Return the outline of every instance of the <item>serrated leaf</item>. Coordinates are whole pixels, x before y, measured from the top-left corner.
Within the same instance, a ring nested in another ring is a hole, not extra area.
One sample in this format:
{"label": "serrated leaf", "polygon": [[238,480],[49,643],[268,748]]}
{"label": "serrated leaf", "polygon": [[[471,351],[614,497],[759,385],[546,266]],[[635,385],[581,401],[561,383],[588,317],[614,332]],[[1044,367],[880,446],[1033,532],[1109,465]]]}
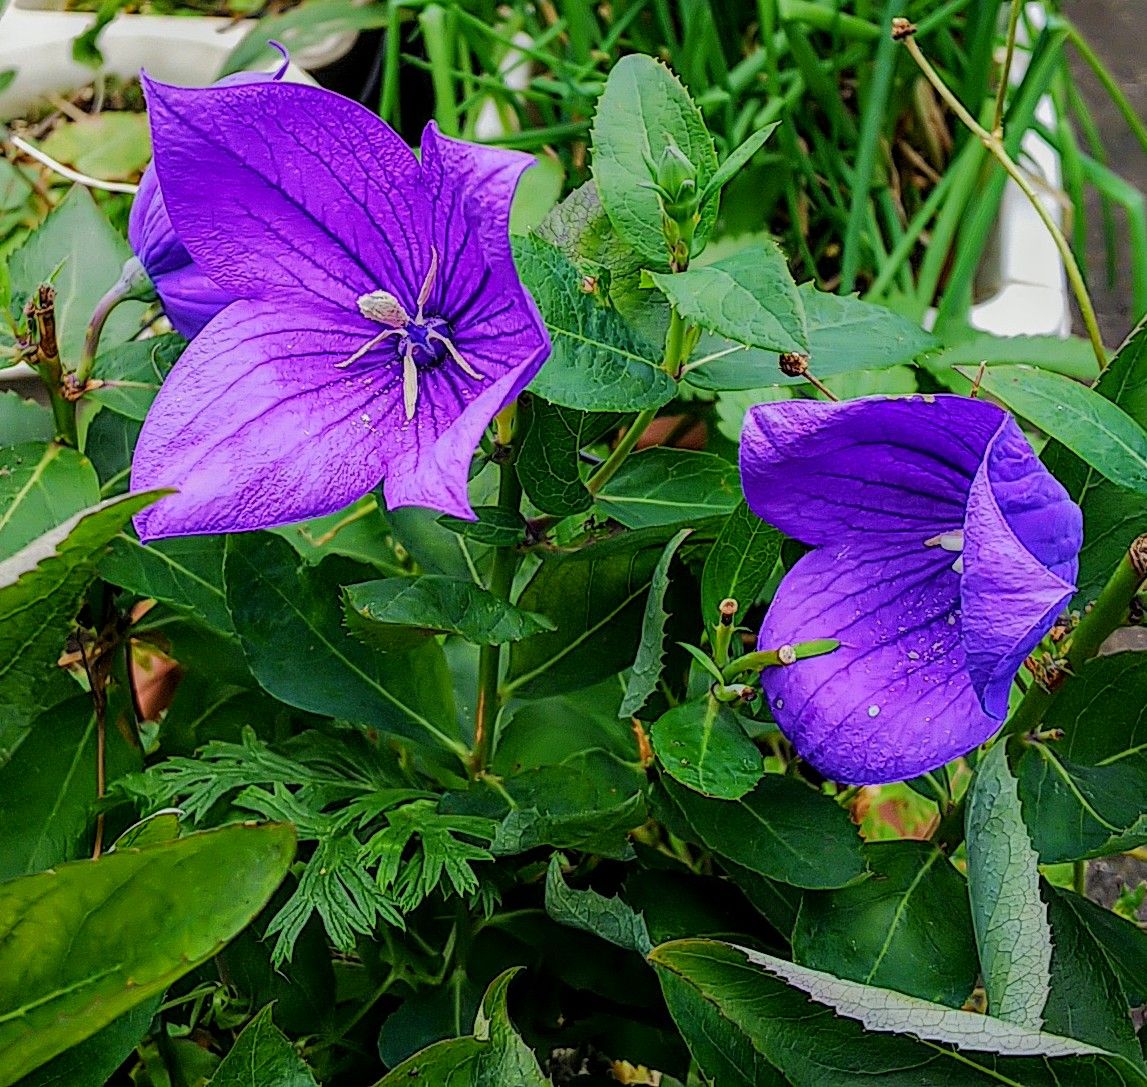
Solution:
{"label": "serrated leaf", "polygon": [[580,273],[557,249],[534,237],[513,240],[515,263],[524,284],[534,297],[551,337],[553,352],[529,387],[532,392],[561,407],[594,412],[626,412],[659,407],[674,397],[675,384],[659,365],[659,352],[631,330],[617,311],[605,307],[582,289]]}
{"label": "serrated leaf", "polygon": [[710,799],[663,778],[658,793],[691,831],[691,836],[718,855],[757,874],[799,887],[825,889],[845,886],[864,875],[866,868],[858,834],[844,809],[802,782],[768,773],[752,792],[737,800]]}
{"label": "serrated leaf", "polygon": [[597,496],[598,507],[603,513],[629,528],[644,528],[696,522],[730,513],[742,499],[739,471],[737,465],[712,453],[656,447],[631,455]]}
{"label": "serrated leaf", "polygon": [[[0,1084],[5,1087],[50,1058],[90,1036],[133,1007],[164,991],[167,986],[219,951],[264,906],[288,870],[296,848],[293,830],[287,826],[230,826],[138,851],[117,852],[94,861],[79,861],[0,884]],[[50,931],[66,953],[55,954],[43,944],[43,934]],[[195,893],[172,893],[177,888],[193,888]]]}
{"label": "serrated leaf", "polygon": [[779,122],[773,122],[750,134],[721,164],[701,193],[699,201],[703,205],[714,196],[735,177],[738,172],[746,166],[753,156],[765,143],[778,126]]}
{"label": "serrated leaf", "polygon": [[832,891],[806,893],[792,936],[793,960],[808,968],[953,1007],[962,1006],[975,986],[979,965],[965,881],[938,848],[927,842],[900,841],[869,844],[866,854],[873,876],[854,886]]}
{"label": "serrated leaf", "polygon": [[707,796],[727,800],[736,800],[752,790],[765,774],[762,755],[746,734],[733,709],[708,696],[703,699],[678,705],[659,718],[652,727],[650,738],[653,749],[661,765],[670,776],[690,789]]}
{"label": "serrated leaf", "polygon": [[1057,440],[1089,466],[1117,485],[1147,497],[1147,431],[1117,405],[1097,392],[1067,377],[1028,366],[995,366],[984,371],[980,386],[1017,414]]}
{"label": "serrated leaf", "polygon": [[349,628],[367,644],[385,649],[415,642],[433,633],[454,633],[476,644],[500,644],[522,640],[540,632],[554,630],[554,623],[544,616],[517,608],[471,582],[434,574],[411,578],[390,578],[346,586],[344,599]]}
{"label": "serrated leaf", "polygon": [[969,793],[965,820],[969,889],[973,919],[990,1011],[995,1017],[1035,1030],[1041,1029],[1050,982],[1051,936],[1046,907],[1039,894],[1038,858],[1022,816],[1017,783],[1007,762],[1006,743],[1001,741],[978,763]]}
{"label": "serrated leaf", "polygon": [[[1085,1043],[1028,1029],[1002,1020],[953,1009],[798,966],[763,953],[711,940],[679,940],[656,947],[649,957],[658,972],[671,1014],[680,1026],[702,1070],[708,1077],[723,1067],[720,1054],[736,1055],[743,1079],[730,1083],[792,1084],[796,1087],[853,1087],[859,1081],[879,1087],[940,1083],[947,1087],[983,1087],[988,1084],[1051,1087],[1067,1084],[1101,1084],[1113,1087],[1144,1087],[1147,1077],[1139,1064]],[[776,1069],[784,1078],[746,1078],[762,1069],[769,1075]],[[710,1004],[719,1014],[718,1018],[698,1011],[702,1004]]]}
{"label": "serrated leaf", "polygon": [[740,615],[752,606],[766,586],[780,556],[781,536],[776,530],[754,514],[742,500],[729,516],[706,559],[702,577],[702,613],[707,626],[717,622],[719,605],[723,599],[732,598],[738,600]]}
{"label": "serrated leaf", "polygon": [[99,482],[92,464],[76,450],[57,444],[24,443],[17,445],[0,446],[0,559],[10,556],[33,540],[78,512],[99,502]]}
{"label": "serrated leaf", "polygon": [[614,945],[646,955],[653,948],[644,919],[618,897],[607,898],[591,890],[576,890],[568,886],[563,879],[558,854],[553,854],[547,870],[545,890],[545,904],[547,913],[558,922],[593,934]]}
{"label": "serrated leaf", "polygon": [[770,242],[748,247],[711,264],[693,266],[677,274],[653,272],[653,280],[685,320],[735,342],[774,352],[808,353],[810,344],[802,297],[789,271],[786,259],[775,242]]}
{"label": "serrated leaf", "polygon": [[683,529],[674,536],[666,546],[653,572],[642,625],[640,642],[636,659],[631,670],[618,716],[624,718],[637,715],[655,691],[663,666],[666,631],[666,624],[669,618],[664,606],[665,597],[669,587],[669,571],[674,555],[691,530]]}
{"label": "serrated leaf", "polygon": [[103,352],[94,361],[92,376],[99,383],[85,394],[84,401],[98,404],[128,418],[140,421],[144,419],[164,379],[176,362],[186,345],[186,340],[173,333],[157,337],[132,341]]}
{"label": "serrated leaf", "polygon": [[306,1064],[285,1036],[273,1023],[269,1004],[259,1011],[244,1028],[210,1080],[209,1087],[317,1087],[315,1079]]}
{"label": "serrated leaf", "polygon": [[[652,172],[667,147],[674,146],[695,166],[698,193],[704,190],[718,170],[716,153],[700,112],[676,77],[661,63],[646,55],[633,54],[620,59],[611,70],[595,113],[592,132],[592,171],[604,207],[619,236],[645,257],[659,266],[667,264],[667,250],[661,227],[661,209],[657,194],[647,186],[654,179]],[[717,202],[711,201],[701,211],[694,238],[694,251],[699,251],[716,222]]]}

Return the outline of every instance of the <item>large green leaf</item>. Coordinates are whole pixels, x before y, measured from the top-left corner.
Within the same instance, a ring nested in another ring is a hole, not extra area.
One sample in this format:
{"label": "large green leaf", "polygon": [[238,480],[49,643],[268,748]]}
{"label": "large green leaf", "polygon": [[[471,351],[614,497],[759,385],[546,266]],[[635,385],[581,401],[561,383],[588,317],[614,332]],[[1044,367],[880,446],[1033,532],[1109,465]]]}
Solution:
{"label": "large green leaf", "polygon": [[626,412],[661,406],[673,398],[675,386],[668,374],[659,367],[659,352],[633,332],[616,310],[606,308],[582,288],[581,276],[560,251],[535,237],[514,240],[515,261],[522,280],[537,303],[550,334],[553,352],[531,384],[529,389],[556,405],[583,411]]}
{"label": "large green leaf", "polygon": [[784,256],[777,244],[771,241],[748,247],[713,263],[694,266],[681,273],[653,273],[653,280],[684,319],[735,342],[774,352],[808,353],[810,345],[803,303]]}
{"label": "large green leaf", "polygon": [[55,427],[50,409],[34,400],[25,398],[13,389],[0,391],[0,434],[5,442],[17,445],[28,442],[48,442],[53,438]]}
{"label": "large green leaf", "polygon": [[517,608],[470,581],[434,575],[409,578],[390,578],[350,585],[344,591],[348,626],[366,643],[385,650],[440,632],[457,634],[476,644],[499,644],[522,640],[538,633],[555,629],[553,623],[545,617]]}
{"label": "large green leaf", "polygon": [[1063,1087],[1068,1084],[1143,1087],[1147,1080],[1141,1064],[1078,1041],[1032,1030],[995,1018],[962,1011],[819,972],[758,952],[709,940],[681,940],[657,946],[649,956],[661,979],[669,1008],[706,1077],[717,1075],[731,1063],[737,1073],[720,1084],[807,1087],[854,1087],[859,1081],[877,1087],[989,1087]]}
{"label": "large green leaf", "polygon": [[[618,234],[648,260],[661,267],[668,263],[658,195],[648,186],[665,149],[672,146],[684,154],[696,169],[697,192],[703,191],[718,169],[715,150],[699,110],[675,76],[661,63],[646,55],[634,54],[622,58],[611,71],[596,110],[592,133],[592,169],[602,203]],[[716,220],[717,200],[709,201],[696,228],[694,250],[700,249]]]}
{"label": "large green leaf", "polygon": [[1092,469],[1117,485],[1147,497],[1147,430],[1117,405],[1096,391],[1069,378],[1028,365],[991,367],[981,377],[981,388],[1000,400],[1015,413],[1056,439]]}
{"label": "large green leaf", "polygon": [[146,115],[125,110],[109,110],[93,113],[71,123],[64,122],[53,128],[39,146],[49,156],[81,172],[100,179],[128,181],[139,177],[151,159],[151,144]]}
{"label": "large green leaf", "polygon": [[1102,949],[1108,962],[1121,981],[1126,999],[1131,1006],[1138,1007],[1147,1002],[1147,934],[1136,924],[1085,898],[1050,886],[1047,892],[1075,914],[1078,923]]}
{"label": "large green leaf", "polygon": [[718,621],[718,609],[722,599],[731,598],[738,600],[741,615],[753,605],[771,577],[780,554],[781,536],[774,528],[762,520],[742,500],[728,517],[706,559],[702,579],[702,613],[707,627]]}
{"label": "large green leaf", "polygon": [[[8,262],[15,299],[28,298],[40,283],[52,281],[56,289],[57,336],[62,361],[72,368],[78,363],[86,327],[101,296],[116,283],[125,261],[133,255],[126,241],[108,222],[87,190],[77,184]],[[105,349],[125,342],[138,331],[145,307],[137,302],[125,302],[116,307],[104,326],[100,340]]]}
{"label": "large green leaf", "polygon": [[737,715],[731,708],[708,696],[703,699],[684,703],[672,708],[654,723],[650,737],[652,746],[660,764],[670,776],[690,789],[707,796],[727,800],[736,800],[754,788],[764,775],[764,763],[761,754],[742,728]]}
{"label": "large green leaf", "polygon": [[970,790],[965,817],[969,891],[989,1008],[994,1016],[1030,1029],[1040,1029],[1050,983],[1051,936],[1046,907],[1040,896],[1036,852],[1022,817],[1017,783],[1008,765],[1005,742],[1001,741],[979,762]]}
{"label": "large green leaf", "polygon": [[[1142,532],[1147,521],[1147,497],[1111,482],[1060,443],[1053,441],[1043,451],[1043,460],[1082,508],[1084,519],[1084,543],[1080,556],[1080,570],[1077,582],[1081,598],[1085,600],[1098,592],[1132,540]],[[1095,391],[1113,402],[1141,427],[1147,428],[1147,319],[1143,319],[1133,332],[1095,385]]]}
{"label": "large green leaf", "polygon": [[663,778],[658,794],[687,825],[696,839],[719,856],[765,877],[800,887],[824,889],[842,887],[860,878],[866,870],[860,839],[844,808],[795,779],[769,773],[751,793],[737,800],[710,799]]}
{"label": "large green leaf", "polygon": [[212,1077],[209,1087],[316,1087],[316,1082],[308,1067],[290,1042],[272,1021],[272,1007],[268,1005],[259,1011],[242,1031]]}
{"label": "large green leaf", "polygon": [[598,509],[630,529],[695,522],[730,513],[742,499],[739,473],[737,465],[711,453],[656,447],[631,455],[597,496]]}
{"label": "large green leaf", "polygon": [[592,933],[614,945],[646,955],[652,947],[648,930],[642,916],[617,897],[607,898],[592,890],[575,890],[566,884],[561,873],[561,862],[555,853],[551,858],[547,872],[545,888],[545,907],[550,916],[560,923]]}
{"label": "large green leaf", "polygon": [[85,395],[84,401],[103,406],[130,419],[143,421],[162,383],[187,343],[180,335],[168,334],[159,337],[137,340],[114,347],[98,355],[93,366],[93,377],[98,384]]}
{"label": "large green leaf", "polygon": [[925,842],[897,841],[869,844],[866,854],[873,876],[854,886],[833,891],[806,893],[792,937],[794,960],[811,969],[959,1008],[973,991],[979,967],[965,881],[936,846]]}
{"label": "large green leaf", "polygon": [[46,705],[45,696],[53,689],[44,683],[54,672],[85,591],[110,540],[134,514],[156,500],[154,492],[113,499],[78,513],[0,563],[0,704],[30,716]]}
{"label": "large green leaf", "polygon": [[36,538],[78,512],[99,502],[99,483],[91,463],[74,449],[56,444],[25,443],[18,445],[0,447],[0,559],[10,556]]}
{"label": "large green leaf", "polygon": [[342,587],[361,580],[363,568],[337,557],[312,567],[284,540],[273,534],[247,534],[228,537],[223,571],[229,609],[252,672],[270,695],[298,708],[386,729],[414,739],[432,741],[460,755],[466,750],[457,738],[450,685],[441,648],[431,640],[412,653],[379,654],[370,650],[346,630],[340,605]]}
{"label": "large green leaf", "polygon": [[295,837],[291,827],[237,825],[141,850],[117,852],[95,861],[79,861],[0,884],[0,1087],[7,1087],[32,1069],[88,1037],[214,955],[257,914],[285,875],[294,855]]}

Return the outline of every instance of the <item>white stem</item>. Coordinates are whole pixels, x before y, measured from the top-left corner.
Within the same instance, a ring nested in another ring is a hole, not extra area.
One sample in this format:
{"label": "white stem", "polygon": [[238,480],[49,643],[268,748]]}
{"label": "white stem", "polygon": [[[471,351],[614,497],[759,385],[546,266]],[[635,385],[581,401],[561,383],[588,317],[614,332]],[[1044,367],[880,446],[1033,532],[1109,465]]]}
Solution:
{"label": "white stem", "polygon": [[107,181],[94,178],[74,170],[58,162],[19,136],[9,135],[8,142],[26,156],[34,159],[66,179],[96,190],[135,195],[138,191],[139,185],[121,182]]}

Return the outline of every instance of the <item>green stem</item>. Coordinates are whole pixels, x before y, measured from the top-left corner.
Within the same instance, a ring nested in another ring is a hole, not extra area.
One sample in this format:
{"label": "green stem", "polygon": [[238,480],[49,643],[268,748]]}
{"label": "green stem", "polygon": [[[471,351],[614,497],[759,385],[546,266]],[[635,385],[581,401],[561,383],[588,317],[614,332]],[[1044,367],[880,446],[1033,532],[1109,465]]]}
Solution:
{"label": "green stem", "polygon": [[86,329],[79,362],[74,375],[74,382],[77,388],[82,390],[90,377],[99,346],[103,329],[112,311],[123,301],[144,296],[151,288],[145,269],[139,259],[133,258],[126,262],[117,281],[96,304]]}
{"label": "green stem", "polygon": [[1006,733],[1023,735],[1036,730],[1060,692],[1096,653],[1110,634],[1126,622],[1130,605],[1147,573],[1147,535],[1138,538],[1131,546],[1104,587],[1094,605],[1086,612],[1072,636],[1066,654],[1066,674],[1062,683],[1050,690],[1036,682],[1031,685],[1006,726]]}
{"label": "green stem", "polygon": [[1086,886],[1087,864],[1087,860],[1078,860],[1073,863],[1073,890],[1082,897],[1086,897]]}
{"label": "green stem", "polygon": [[441,129],[446,136],[457,137],[460,133],[459,119],[454,90],[452,61],[453,39],[447,11],[438,4],[430,4],[418,16],[420,27],[427,52],[435,97],[435,117]]}
{"label": "green stem", "polygon": [[997,138],[1001,138],[1003,133],[1003,116],[1016,42],[1018,23],[1022,7],[1022,0],[1012,0],[1006,38],[1006,53],[999,79],[992,128],[992,132]]}

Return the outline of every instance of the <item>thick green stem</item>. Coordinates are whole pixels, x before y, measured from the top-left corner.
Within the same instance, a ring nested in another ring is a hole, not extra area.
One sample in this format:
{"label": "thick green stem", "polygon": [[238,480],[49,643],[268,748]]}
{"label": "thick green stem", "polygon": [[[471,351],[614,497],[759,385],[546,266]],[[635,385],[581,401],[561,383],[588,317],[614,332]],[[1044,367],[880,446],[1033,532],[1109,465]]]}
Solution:
{"label": "thick green stem", "polygon": [[90,377],[104,327],[111,313],[120,303],[129,299],[145,297],[151,292],[151,285],[144,267],[138,259],[132,258],[126,262],[118,280],[96,304],[86,329],[79,362],[73,377],[74,386],[81,392]]}
{"label": "thick green stem", "polygon": [[1059,684],[1050,690],[1037,682],[1031,685],[1005,727],[1008,733],[1022,735],[1036,731],[1059,693],[1096,653],[1111,633],[1126,622],[1130,605],[1147,575],[1147,534],[1134,542],[1119,564],[1092,607],[1086,612],[1072,636],[1066,654],[1066,673]]}

